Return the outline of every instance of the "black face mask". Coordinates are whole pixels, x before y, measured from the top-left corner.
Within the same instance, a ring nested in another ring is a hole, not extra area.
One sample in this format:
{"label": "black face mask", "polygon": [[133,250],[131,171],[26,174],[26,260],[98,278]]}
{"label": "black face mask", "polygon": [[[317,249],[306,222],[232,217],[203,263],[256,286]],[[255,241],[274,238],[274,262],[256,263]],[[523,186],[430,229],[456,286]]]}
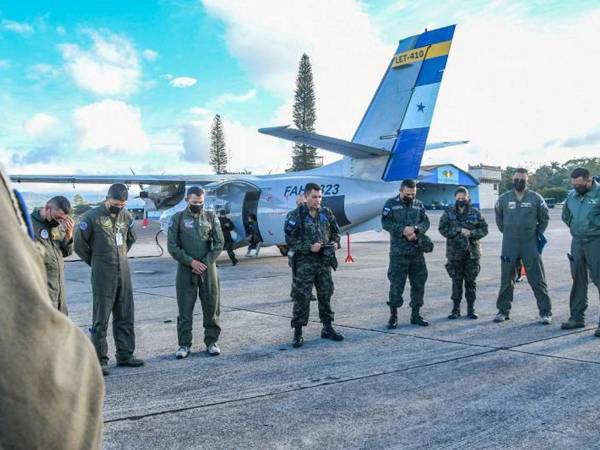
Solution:
{"label": "black face mask", "polygon": [[525,180],[521,179],[516,179],[513,181],[513,185],[516,191],[520,192],[524,191],[526,187],[526,183]]}
{"label": "black face mask", "polygon": [[402,199],[403,203],[408,206],[412,205],[414,200],[412,197],[404,196]]}
{"label": "black face mask", "polygon": [[457,208],[462,208],[466,207],[469,203],[469,201],[467,200],[457,200],[456,203],[455,202]]}
{"label": "black face mask", "polygon": [[119,214],[119,213],[122,209],[122,207],[114,206],[115,205],[110,205],[108,209],[111,214]]}
{"label": "black face mask", "polygon": [[190,211],[194,214],[197,214],[201,212],[203,208],[203,205],[198,205],[190,204],[189,207]]}
{"label": "black face mask", "polygon": [[585,195],[590,189],[585,185],[576,185],[578,186],[574,186],[575,191],[581,196]]}

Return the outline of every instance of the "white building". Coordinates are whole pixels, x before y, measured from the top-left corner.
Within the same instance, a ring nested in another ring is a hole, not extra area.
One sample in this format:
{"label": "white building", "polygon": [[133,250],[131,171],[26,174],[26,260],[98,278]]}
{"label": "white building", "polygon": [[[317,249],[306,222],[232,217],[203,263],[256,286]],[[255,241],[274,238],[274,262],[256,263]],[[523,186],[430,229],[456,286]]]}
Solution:
{"label": "white building", "polygon": [[493,208],[499,196],[502,171],[500,166],[489,166],[480,164],[474,166],[468,165],[468,173],[479,181],[479,204],[481,209],[486,209]]}

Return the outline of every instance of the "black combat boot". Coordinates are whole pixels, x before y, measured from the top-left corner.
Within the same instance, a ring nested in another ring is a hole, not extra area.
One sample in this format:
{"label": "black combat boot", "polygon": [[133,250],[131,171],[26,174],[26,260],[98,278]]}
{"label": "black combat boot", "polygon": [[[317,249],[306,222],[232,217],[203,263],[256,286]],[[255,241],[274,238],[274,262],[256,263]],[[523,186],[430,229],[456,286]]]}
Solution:
{"label": "black combat boot", "polygon": [[448,314],[448,319],[454,320],[455,319],[459,319],[457,318],[461,317],[460,308],[460,301],[453,301],[453,308],[450,314],[449,316]]}
{"label": "black combat boot", "polygon": [[396,329],[398,325],[398,316],[397,314],[398,308],[394,306],[390,306],[390,317],[388,321],[387,328],[390,329]]}
{"label": "black combat boot", "polygon": [[102,371],[103,376],[106,376],[110,374],[110,370],[108,369],[108,365],[107,361],[101,361],[100,364]]}
{"label": "black combat boot", "polygon": [[332,326],[331,323],[324,323],[322,328],[321,337],[325,339],[330,339],[334,341],[341,341],[344,339],[342,335],[335,330]]}
{"label": "black combat boot", "polygon": [[478,319],[479,317],[477,313],[475,312],[474,303],[475,302],[469,302],[468,304],[468,308],[467,317],[470,319]]}
{"label": "black combat boot", "polygon": [[421,326],[427,326],[430,324],[420,316],[419,312],[420,308],[414,308],[413,307],[411,316],[410,323],[413,324]]}
{"label": "black combat boot", "polygon": [[293,342],[292,346],[295,348],[298,348],[304,345],[304,340],[302,334],[302,327],[295,327],[294,330],[294,335]]}

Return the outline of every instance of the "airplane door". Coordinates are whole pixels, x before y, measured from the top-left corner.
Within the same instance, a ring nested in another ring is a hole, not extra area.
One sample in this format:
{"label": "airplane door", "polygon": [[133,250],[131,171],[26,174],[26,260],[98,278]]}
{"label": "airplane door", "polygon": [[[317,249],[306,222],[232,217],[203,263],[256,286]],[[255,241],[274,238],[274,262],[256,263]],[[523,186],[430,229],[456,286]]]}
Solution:
{"label": "airplane door", "polygon": [[[247,236],[250,235],[250,218],[252,217],[259,236],[260,236],[260,231],[258,223],[258,204],[260,196],[260,190],[250,191],[246,192],[244,197],[242,211],[242,215],[244,228]],[[263,237],[260,237],[261,242]]]}

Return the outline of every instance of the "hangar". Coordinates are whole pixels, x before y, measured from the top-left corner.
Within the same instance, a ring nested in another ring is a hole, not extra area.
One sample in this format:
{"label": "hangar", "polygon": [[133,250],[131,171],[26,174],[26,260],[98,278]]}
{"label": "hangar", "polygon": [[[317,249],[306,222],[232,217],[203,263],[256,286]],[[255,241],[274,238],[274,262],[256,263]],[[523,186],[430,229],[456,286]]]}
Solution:
{"label": "hangar", "polygon": [[[464,186],[469,190],[473,205],[482,208],[493,208],[495,202],[498,197],[498,188],[489,192],[487,180],[492,176],[486,172],[486,179],[481,181],[474,169],[473,174],[463,170],[453,164],[440,164],[438,165],[425,165],[421,166],[419,176],[417,180],[418,184],[418,198],[423,202],[427,209],[442,209],[454,203],[454,193],[457,186]],[[498,168],[498,184],[500,181],[500,168]],[[476,168],[476,165],[468,168]],[[481,192],[482,187],[485,192]]]}

